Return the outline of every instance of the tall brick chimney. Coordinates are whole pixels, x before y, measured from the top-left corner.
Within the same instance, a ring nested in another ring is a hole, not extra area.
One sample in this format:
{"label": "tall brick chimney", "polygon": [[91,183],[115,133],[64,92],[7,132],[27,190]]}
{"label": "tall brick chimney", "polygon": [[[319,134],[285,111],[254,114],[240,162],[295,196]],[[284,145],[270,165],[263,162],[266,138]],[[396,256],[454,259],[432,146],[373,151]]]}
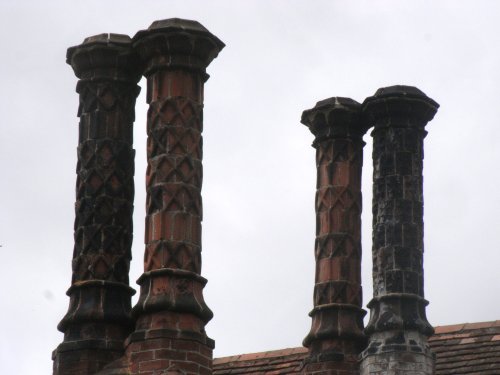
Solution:
{"label": "tall brick chimney", "polygon": [[105,365],[123,355],[123,342],[133,328],[131,313],[131,296],[135,291],[129,287],[128,271],[131,257],[133,201],[134,195],[134,152],[132,145],[135,100],[140,90],[137,83],[141,76],[138,65],[138,60],[131,50],[131,41],[128,36],[116,34],[102,34],[87,38],[81,45],[67,49],[67,60],[80,80],[77,85],[80,101],[78,112],[80,118],[78,154],[74,235],[75,242],[72,265],[72,284],[67,293],[70,298],[69,310],[57,328],[64,333],[64,340],[53,353],[55,375],[79,375],[94,374]]}
{"label": "tall brick chimney", "polygon": [[361,278],[361,216],[362,206],[361,181],[364,143],[362,138],[367,129],[361,117],[361,105],[350,98],[335,97],[318,102],[314,108],[303,112],[301,122],[309,127],[315,138],[313,145],[316,149],[317,182],[316,203],[316,230],[315,253],[316,265],[314,295],[314,307],[310,314],[312,321],[311,331],[304,340],[304,346],[309,347],[309,355],[304,364],[304,374],[337,374],[354,375],[359,373],[358,357],[364,346],[363,321]]}
{"label": "tall brick chimney", "polygon": [[146,180],[147,202],[144,265],[144,272],[138,281],[140,288],[140,299],[132,311],[136,321],[135,331],[129,336],[127,352],[131,375],[157,370],[190,374],[211,374],[214,341],[206,336],[205,325],[214,316],[203,300],[203,289],[207,281],[201,276],[202,164],[203,91],[207,79],[206,68],[225,45],[196,21],[169,19],[154,22],[147,30],[139,31],[133,39],[134,50],[139,54],[144,75],[147,79],[147,101],[149,105],[147,124],[147,155],[148,163]]}
{"label": "tall brick chimney", "polygon": [[369,338],[368,348],[362,353],[361,375],[392,373],[418,375],[429,375],[434,373],[434,357],[429,348],[428,339],[434,330],[427,320],[425,310],[428,303],[424,298],[423,267],[423,140],[426,134],[425,125],[434,117],[439,105],[414,86],[394,86],[380,89],[363,103],[363,112],[374,126],[373,135],[373,281],[374,297],[368,305],[371,311],[370,321],[365,331]]}

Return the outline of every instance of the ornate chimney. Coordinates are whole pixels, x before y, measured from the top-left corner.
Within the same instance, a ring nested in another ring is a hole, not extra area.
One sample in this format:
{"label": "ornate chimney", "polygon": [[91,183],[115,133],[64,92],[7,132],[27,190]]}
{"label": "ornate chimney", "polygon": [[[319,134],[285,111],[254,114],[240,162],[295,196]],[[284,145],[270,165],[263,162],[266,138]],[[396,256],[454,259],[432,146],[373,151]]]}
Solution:
{"label": "ornate chimney", "polygon": [[363,103],[363,112],[374,126],[373,135],[373,281],[374,297],[368,305],[371,311],[371,318],[365,331],[369,338],[368,348],[362,354],[361,374],[387,373],[390,368],[400,374],[429,375],[434,373],[434,357],[429,348],[427,339],[434,332],[426,317],[425,308],[428,303],[424,298],[423,267],[423,140],[426,134],[425,125],[434,117],[439,105],[414,86],[394,86],[380,89]]}
{"label": "ornate chimney", "polygon": [[133,47],[140,57],[143,73],[147,80],[147,101],[149,105],[147,120],[147,166],[146,187],[147,191],[144,272],[138,281],[140,288],[139,300],[133,311],[137,326],[128,341],[127,354],[131,360],[130,374],[136,374],[156,370],[161,370],[186,374],[210,374],[212,370],[212,350],[215,342],[206,336],[205,325],[214,316],[203,300],[203,289],[207,281],[201,276],[202,166],[202,144],[204,83],[208,78],[206,68],[225,45],[195,20],[168,19],[154,22],[147,30],[139,31],[133,39]]}
{"label": "ornate chimney", "polygon": [[307,126],[315,136],[313,145],[316,149],[317,182],[316,203],[316,231],[315,252],[316,266],[314,296],[314,307],[310,314],[312,321],[311,331],[304,341],[304,346],[309,347],[309,355],[304,364],[304,374],[329,374],[342,370],[342,374],[349,375],[359,374],[359,355],[364,346],[363,321],[361,278],[361,214],[362,208],[361,179],[363,159],[363,136],[367,129],[361,117],[361,105],[350,98],[335,97],[318,102],[314,108],[303,112],[301,122]]}
{"label": "ornate chimney", "polygon": [[72,284],[67,293],[70,298],[69,310],[58,326],[59,330],[64,333],[64,340],[53,353],[55,375],[79,375],[94,374],[105,365],[124,354],[123,343],[133,328],[131,313],[131,297],[135,292],[130,288],[128,275],[131,256],[133,199],[134,195],[134,152],[132,145],[135,100],[140,90],[137,83],[140,78],[137,58],[131,50],[131,41],[128,36],[116,34],[103,34],[87,38],[81,45],[67,49],[67,60],[80,80],[77,85],[80,101],[78,113],[80,117],[74,235],[75,241],[72,265]]}

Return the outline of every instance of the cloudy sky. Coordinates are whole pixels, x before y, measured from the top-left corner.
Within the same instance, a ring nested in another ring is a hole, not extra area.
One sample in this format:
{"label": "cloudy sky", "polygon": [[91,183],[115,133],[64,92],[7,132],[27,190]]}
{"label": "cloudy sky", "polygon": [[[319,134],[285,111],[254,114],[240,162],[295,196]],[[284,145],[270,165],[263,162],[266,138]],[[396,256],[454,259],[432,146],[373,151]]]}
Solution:
{"label": "cloudy sky", "polygon": [[[495,1],[333,1],[101,1],[39,1],[1,0],[0,11],[0,312],[3,327],[0,336],[0,372],[24,375],[51,373],[51,352],[63,339],[55,327],[67,310],[69,301],[64,291],[70,286],[77,135],[77,79],[65,61],[66,48],[81,43],[85,37],[105,32],[130,34],[148,27],[154,20],[176,17],[198,20],[228,45],[208,69],[211,77],[206,86],[204,140],[204,169],[203,276],[209,280],[204,297],[216,315],[207,327],[208,335],[216,340],[215,356],[299,346],[311,327],[308,312],[312,309],[315,175],[313,137],[299,121],[302,111],[331,96],[347,96],[361,102],[381,87],[402,83],[417,86],[442,106],[429,126],[425,146],[425,278],[429,320],[435,325],[500,319],[500,239],[499,149],[500,129],[500,3]],[[138,100],[135,128],[136,170],[135,236],[131,280],[136,280],[142,272],[144,204],[146,98],[142,92]],[[365,135],[363,266],[364,304],[371,298],[371,136]]]}

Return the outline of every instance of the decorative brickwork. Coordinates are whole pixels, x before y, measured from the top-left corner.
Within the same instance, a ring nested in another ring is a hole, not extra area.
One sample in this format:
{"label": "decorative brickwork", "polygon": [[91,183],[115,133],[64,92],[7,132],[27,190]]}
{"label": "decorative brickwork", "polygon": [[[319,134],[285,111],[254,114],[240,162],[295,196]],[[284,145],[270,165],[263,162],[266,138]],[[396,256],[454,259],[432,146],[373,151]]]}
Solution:
{"label": "decorative brickwork", "polygon": [[433,332],[432,326],[428,323],[425,312],[427,302],[424,298],[423,269],[423,140],[426,134],[425,125],[432,119],[439,105],[415,87],[394,86],[378,90],[374,96],[366,99],[363,105],[363,112],[374,126],[373,135],[373,280],[374,296],[368,306],[371,310],[370,321],[365,331],[369,337],[368,348],[363,352],[362,375],[384,374],[409,374],[416,375],[433,374],[433,356],[426,340]]}
{"label": "decorative brickwork", "polygon": [[64,334],[64,341],[54,352],[54,375],[77,375],[94,374],[105,365],[124,354],[123,342],[133,328],[131,313],[131,295],[135,292],[129,286],[128,274],[131,257],[133,200],[134,196],[134,152],[132,145],[135,100],[139,92],[138,82],[140,75],[137,57],[131,52],[131,41],[128,36],[115,34],[101,34],[87,39],[80,45],[68,49],[67,60],[80,80],[77,85],[80,101],[78,113],[80,118],[75,215],[75,243],[72,266],[73,271],[72,285],[68,291],[70,298],[69,310],[58,327]]}
{"label": "decorative brickwork", "polygon": [[[55,375],[107,375],[212,374],[214,341],[206,336],[205,326],[213,315],[203,299],[203,289],[207,281],[201,276],[202,168],[202,143],[204,84],[208,78],[206,68],[225,45],[195,20],[168,19],[155,22],[132,39],[125,35],[103,34],[87,38],[81,45],[68,49],[67,59],[79,80],[79,134],[72,285],[68,291],[70,302],[68,312],[57,327],[64,333],[64,340],[53,353]],[[423,276],[423,142],[426,124],[434,117],[439,105],[415,87],[394,86],[380,89],[361,105],[352,99],[336,97],[318,102],[314,108],[303,112],[302,121],[315,136],[317,177],[315,258],[316,267],[311,329],[303,343],[305,347],[218,360],[215,373],[370,375],[434,375],[435,364],[428,339],[434,332],[426,317]],[[132,309],[128,273],[131,259],[134,157],[132,141],[135,101],[139,91],[137,83],[142,74],[147,78],[147,156],[144,272],[139,279],[140,293],[137,305]],[[370,322],[363,332],[361,273],[361,179],[363,159],[363,134],[373,125],[373,267],[374,297],[368,305],[371,311]],[[455,351],[495,349],[500,337],[496,323],[462,327],[454,337],[443,336],[431,340],[439,354],[438,373],[455,374]],[[474,372],[496,373],[496,358],[488,352],[471,366]],[[451,328],[440,333],[456,332]]]}
{"label": "decorative brickwork", "polygon": [[134,50],[139,54],[144,74],[147,79],[147,99],[149,106],[147,125],[147,150],[148,164],[146,180],[147,202],[144,266],[144,272],[138,281],[141,288],[139,300],[133,311],[136,322],[135,330],[128,339],[126,357],[108,367],[102,374],[154,374],[158,373],[211,374],[213,341],[205,334],[205,324],[214,316],[203,300],[203,288],[206,282],[201,273],[202,168],[203,86],[208,76],[204,70],[225,45],[197,22],[177,19],[154,22],[148,30],[138,32],[133,40]]}
{"label": "decorative brickwork", "polygon": [[352,99],[336,97],[321,101],[311,110],[303,111],[302,123],[307,125],[316,138],[313,145],[316,149],[317,183],[316,202],[316,237],[315,248],[316,270],[314,293],[314,308],[310,314],[312,321],[311,331],[304,341],[304,345],[309,348],[309,355],[305,362],[304,373],[331,374],[341,371],[344,375],[359,374],[358,356],[364,346],[363,321],[361,278],[361,212],[362,208],[361,181],[364,143],[362,139],[366,129],[361,117],[361,106]]}

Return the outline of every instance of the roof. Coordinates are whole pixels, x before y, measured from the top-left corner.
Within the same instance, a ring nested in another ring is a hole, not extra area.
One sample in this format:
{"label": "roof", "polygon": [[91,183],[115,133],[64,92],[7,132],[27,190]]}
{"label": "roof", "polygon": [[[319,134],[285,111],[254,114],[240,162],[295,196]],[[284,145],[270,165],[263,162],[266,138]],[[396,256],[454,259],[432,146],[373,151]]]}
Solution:
{"label": "roof", "polygon": [[[436,356],[436,375],[489,375],[500,374],[500,320],[488,322],[472,323],[435,327],[435,335],[430,338],[429,343]],[[261,375],[296,374],[300,372],[300,364],[307,354],[307,349],[302,347],[239,355],[214,359],[213,375],[257,374]]]}
{"label": "roof", "polygon": [[459,374],[496,375],[500,374],[500,320],[491,322],[473,323],[436,327],[436,334],[430,338],[429,342],[436,356],[436,375],[459,375]]}
{"label": "roof", "polygon": [[256,353],[238,355],[214,359],[213,368],[213,375],[238,374],[294,374],[299,372],[300,365],[309,350],[303,347],[298,347],[279,350]]}

